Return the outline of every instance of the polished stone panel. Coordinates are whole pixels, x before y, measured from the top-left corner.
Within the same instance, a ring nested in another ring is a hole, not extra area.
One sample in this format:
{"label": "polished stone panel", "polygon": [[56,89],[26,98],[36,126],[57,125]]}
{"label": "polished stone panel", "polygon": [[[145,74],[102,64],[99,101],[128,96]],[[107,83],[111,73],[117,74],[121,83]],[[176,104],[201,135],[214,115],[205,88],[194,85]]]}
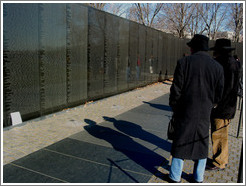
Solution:
{"label": "polished stone panel", "polygon": [[109,14],[105,14],[105,55],[104,68],[105,72],[104,73],[104,94],[106,95],[114,93],[117,91],[117,78],[118,62],[119,58],[118,54],[119,48],[120,47],[118,42],[119,38],[119,19],[116,17]]}
{"label": "polished stone panel", "polygon": [[119,91],[122,91],[127,89],[128,87],[128,83],[130,80],[131,72],[130,74],[129,57],[129,21],[121,18],[120,20],[119,18],[119,49],[118,53],[119,57],[117,67],[118,67],[117,72],[117,87]]}
{"label": "polished stone panel", "polygon": [[[74,156],[76,157],[85,159],[110,166],[113,165],[114,167],[118,166],[125,170],[127,170],[141,173],[142,174],[149,175],[151,176],[155,170],[155,164],[159,164],[159,160],[154,160],[153,157],[147,154],[140,153],[131,154],[132,156],[127,157],[129,156],[126,155],[131,153],[126,151],[128,150],[120,151],[122,150],[117,150],[113,148],[103,146],[82,141],[76,140],[69,138],[63,140],[48,147],[47,148],[47,149],[61,153]],[[140,161],[134,161],[134,158],[130,158],[133,156],[138,157]],[[150,162],[149,159],[153,159]],[[112,161],[114,162],[112,165]],[[140,162],[141,159],[141,164]]]}
{"label": "polished stone panel", "polygon": [[87,58],[88,36],[88,11],[87,7],[81,5],[75,4],[67,4],[67,50],[66,48],[67,56],[67,96],[68,104],[72,106],[80,104],[87,98]]}
{"label": "polished stone panel", "polygon": [[148,60],[146,60],[146,31],[146,27],[142,25],[139,25],[139,50],[138,55],[140,62],[139,68],[139,72],[138,85],[142,85],[146,83],[145,79],[146,75],[148,72]]}
{"label": "polished stone panel", "polygon": [[153,65],[154,61],[150,61],[153,60],[153,30],[151,28],[147,27],[146,30],[147,31],[146,34],[146,59],[147,67],[146,72],[147,70],[146,77],[146,82],[150,83],[151,81],[152,83],[152,75],[153,71],[152,72],[151,68],[153,69]]}
{"label": "polished stone panel", "polygon": [[39,5],[39,20],[40,24],[39,31],[39,43],[41,52],[39,57],[40,61],[41,78],[40,82],[41,102],[41,112],[44,113],[55,111],[64,107],[68,103],[66,98],[67,94],[67,87],[66,54],[66,4],[59,4],[45,3]]}
{"label": "polished stone panel", "polygon": [[[76,158],[68,155],[62,154],[47,150],[40,150],[21,159],[14,162],[16,164],[24,167],[50,176],[59,179],[72,183],[126,183],[143,182],[147,182],[150,178],[150,176],[145,175],[132,172],[126,171],[118,167],[113,166],[109,165],[110,166],[100,164],[82,159]],[[111,160],[112,164],[114,162]]]}
{"label": "polished stone panel", "polygon": [[43,175],[36,172],[31,171],[33,170],[28,170],[24,168],[21,168],[11,164],[10,164],[3,166],[3,183],[64,183],[63,181],[58,179]]}
{"label": "polished stone panel", "polygon": [[164,41],[163,36],[163,32],[160,32],[159,30],[158,35],[158,68],[157,70],[159,71],[157,71],[159,75],[161,73],[163,79],[165,77],[163,76],[165,73],[166,69],[164,63],[165,65],[164,56],[164,46],[163,46],[164,44],[163,39]]}
{"label": "polished stone panel", "polygon": [[155,81],[156,81],[159,73],[158,66],[158,50],[159,40],[158,31],[156,30],[152,30],[153,38],[153,55],[154,59],[153,68],[153,73],[152,80]]}
{"label": "polished stone panel", "polygon": [[133,88],[136,87],[137,79],[137,68],[136,70],[137,62],[137,57],[139,50],[139,44],[138,39],[139,41],[139,36],[138,32],[139,30],[139,26],[138,24],[134,22],[130,22],[129,27],[129,54],[130,72],[131,74],[129,84],[129,88]]}
{"label": "polished stone panel", "polygon": [[4,123],[6,125],[11,125],[10,113],[18,111],[21,115],[22,119],[25,120],[34,117],[38,117],[40,113],[40,99],[39,84],[40,80],[39,57],[38,55],[39,51],[39,42],[38,38],[39,32],[39,27],[38,4],[30,3],[31,4],[8,3],[4,3],[3,8],[4,9],[3,20],[4,27],[3,28],[3,70],[4,68],[3,77],[4,107],[3,111]]}
{"label": "polished stone panel", "polygon": [[88,97],[91,99],[97,98],[102,96],[103,94],[104,83],[105,63],[104,65],[105,59],[104,60],[105,50],[105,41],[105,15],[103,12],[90,8],[88,8],[88,41],[88,93]]}

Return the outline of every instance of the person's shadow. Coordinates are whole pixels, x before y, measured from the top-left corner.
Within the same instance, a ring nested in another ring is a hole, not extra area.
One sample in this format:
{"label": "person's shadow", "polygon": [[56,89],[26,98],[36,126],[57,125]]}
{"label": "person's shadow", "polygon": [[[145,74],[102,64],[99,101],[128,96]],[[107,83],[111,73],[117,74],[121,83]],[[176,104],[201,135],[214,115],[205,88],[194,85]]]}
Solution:
{"label": "person's shadow", "polygon": [[158,168],[162,163],[168,170],[168,165],[169,161],[165,159],[165,158],[154,152],[142,145],[136,142],[130,137],[129,136],[114,130],[110,128],[98,125],[93,121],[85,118],[85,122],[89,124],[83,128],[90,134],[95,137],[106,141],[111,144],[114,149],[122,153],[128,157],[130,159],[145,169],[153,175],[155,175],[158,177],[162,178],[163,174],[158,170]]}
{"label": "person's shadow", "polygon": [[148,104],[153,107],[157,109],[164,110],[172,112],[172,108],[170,106],[161,104],[156,104],[144,101],[143,102],[143,103]]}
{"label": "person's shadow", "polygon": [[[114,118],[103,116],[104,120],[108,121],[113,123],[116,128],[120,131],[128,135],[133,137],[138,138],[145,141],[150,143],[168,152],[170,152],[171,148],[171,143],[151,133],[147,131],[142,129],[142,127],[134,123],[122,120],[117,120]],[[160,132],[164,132],[166,131],[162,131]]]}

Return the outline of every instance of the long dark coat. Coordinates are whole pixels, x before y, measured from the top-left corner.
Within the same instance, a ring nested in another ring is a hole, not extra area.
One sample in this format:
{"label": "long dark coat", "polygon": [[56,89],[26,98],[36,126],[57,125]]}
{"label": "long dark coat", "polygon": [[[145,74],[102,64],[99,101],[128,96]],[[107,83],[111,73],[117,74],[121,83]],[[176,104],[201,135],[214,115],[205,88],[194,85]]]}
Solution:
{"label": "long dark coat", "polygon": [[170,94],[169,103],[173,110],[176,121],[176,129],[175,138],[173,141],[171,152],[172,156],[176,158],[186,159],[190,159],[194,160],[207,158],[208,154],[209,136],[210,116],[213,106],[221,99],[223,91],[224,81],[223,70],[222,66],[211,57],[210,57],[208,53],[203,51],[199,51],[190,56],[185,57],[179,60],[175,70],[173,83],[170,90]]}

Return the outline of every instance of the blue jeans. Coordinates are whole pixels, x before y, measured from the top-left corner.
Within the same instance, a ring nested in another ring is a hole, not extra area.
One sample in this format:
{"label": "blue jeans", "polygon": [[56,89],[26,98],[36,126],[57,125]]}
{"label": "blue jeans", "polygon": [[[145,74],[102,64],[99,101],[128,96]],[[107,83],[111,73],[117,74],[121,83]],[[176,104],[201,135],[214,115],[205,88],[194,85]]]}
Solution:
{"label": "blue jeans", "polygon": [[[172,160],[169,176],[172,180],[179,182],[181,179],[181,175],[182,173],[184,160],[182,159],[177,158],[173,157]],[[194,179],[198,182],[203,182],[204,175],[206,164],[207,158],[203,159],[201,159],[193,161],[195,162],[193,172]]]}

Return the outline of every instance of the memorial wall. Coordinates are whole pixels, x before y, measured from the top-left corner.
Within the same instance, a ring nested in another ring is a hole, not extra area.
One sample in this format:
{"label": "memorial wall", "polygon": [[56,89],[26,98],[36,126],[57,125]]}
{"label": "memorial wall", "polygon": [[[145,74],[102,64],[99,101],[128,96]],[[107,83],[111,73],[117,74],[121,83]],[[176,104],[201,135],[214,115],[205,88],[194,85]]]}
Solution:
{"label": "memorial wall", "polygon": [[[3,3],[3,125],[6,126],[12,125],[10,114],[14,112],[20,112],[23,121],[35,118],[68,108],[83,104],[87,101],[98,99],[126,91],[158,81],[159,76],[163,77],[171,77],[174,72],[177,60],[182,57],[184,53],[189,54],[189,49],[186,45],[187,40],[180,39],[168,34],[90,7],[84,6],[83,4],[51,3]],[[243,44],[232,44],[236,47],[236,51],[241,60],[243,55]]]}

